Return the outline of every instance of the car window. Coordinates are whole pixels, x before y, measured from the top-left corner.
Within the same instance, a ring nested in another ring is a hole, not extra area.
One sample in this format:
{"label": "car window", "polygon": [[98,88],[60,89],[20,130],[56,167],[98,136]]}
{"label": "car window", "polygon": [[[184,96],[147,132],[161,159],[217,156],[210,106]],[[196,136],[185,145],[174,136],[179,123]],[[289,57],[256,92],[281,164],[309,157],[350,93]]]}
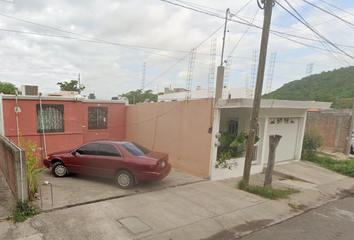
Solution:
{"label": "car window", "polygon": [[115,146],[110,144],[100,144],[99,148],[99,152],[98,155],[102,156],[106,156],[121,157],[121,155]]}
{"label": "car window", "polygon": [[96,155],[96,153],[98,149],[99,144],[97,143],[90,143],[88,144],[87,144],[77,149],[76,152],[80,154],[81,155]]}
{"label": "car window", "polygon": [[133,142],[134,143],[127,143],[122,145],[124,149],[125,149],[129,152],[135,156],[141,156],[146,154],[150,152],[151,151],[142,146],[138,144]]}

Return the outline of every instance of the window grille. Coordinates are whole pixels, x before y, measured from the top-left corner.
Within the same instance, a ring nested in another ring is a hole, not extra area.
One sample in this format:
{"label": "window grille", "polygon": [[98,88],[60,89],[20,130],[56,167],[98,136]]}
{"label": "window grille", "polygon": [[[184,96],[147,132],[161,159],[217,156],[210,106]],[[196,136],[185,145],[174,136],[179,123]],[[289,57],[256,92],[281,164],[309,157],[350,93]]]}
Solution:
{"label": "window grille", "polygon": [[107,129],[107,118],[108,108],[106,107],[88,107],[88,129]]}
{"label": "window grille", "polygon": [[[43,127],[45,132],[64,132],[64,105],[60,105],[42,104],[42,112],[41,109],[40,104],[37,104],[36,108],[37,112],[37,132],[39,133],[43,132]],[[42,118],[43,116],[43,120],[42,122]]]}
{"label": "window grille", "polygon": [[229,120],[227,126],[227,131],[229,134],[237,136],[238,132],[238,121],[231,119],[233,120]]}

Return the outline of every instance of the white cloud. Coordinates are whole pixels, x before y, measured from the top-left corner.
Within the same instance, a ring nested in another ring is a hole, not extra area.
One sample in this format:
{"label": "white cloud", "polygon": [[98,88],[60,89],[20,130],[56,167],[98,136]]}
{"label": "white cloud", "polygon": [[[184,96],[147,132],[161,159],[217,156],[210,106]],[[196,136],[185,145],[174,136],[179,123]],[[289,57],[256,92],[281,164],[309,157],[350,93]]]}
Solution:
{"label": "white cloud", "polygon": [[[193,11],[156,0],[143,0],[120,1],[114,0],[89,1],[77,0],[73,1],[35,0],[31,1],[19,0],[12,4],[0,0],[0,14],[24,20],[22,21],[0,15],[0,81],[12,82],[17,86],[24,84],[39,85],[42,93],[58,91],[57,82],[75,79],[81,72],[81,78],[86,87],[86,94],[94,92],[98,98],[107,99],[120,94],[141,88],[143,62],[146,62],[145,84],[155,92],[166,87],[185,87],[189,57],[186,53],[206,39],[224,23],[223,17],[227,7],[234,14],[247,4],[249,0],[231,1],[218,1],[217,5],[214,0],[190,0],[192,7],[204,9],[220,16],[219,18]],[[354,63],[347,57],[335,54],[339,61],[329,54],[279,37],[270,35],[268,54],[275,51],[278,55],[273,80],[273,90],[287,82],[304,77],[306,72],[306,64],[314,62],[314,73],[339,67]],[[300,1],[294,5],[312,26],[348,53],[353,54],[353,48],[349,47],[353,41],[353,27]],[[252,63],[252,52],[260,47],[261,29],[250,28],[232,53],[233,58],[229,81],[230,86],[245,87],[245,74],[250,72]],[[233,21],[241,21],[239,17],[251,22],[258,7],[254,0],[228,23],[228,32],[226,36],[225,58],[230,54],[248,27]],[[312,39],[317,39],[312,33],[280,7],[275,6],[272,22],[272,30]],[[207,88],[208,82],[210,38],[198,47],[193,75],[193,89],[198,85]],[[329,9],[349,22],[354,22],[354,16],[314,0],[318,6]],[[220,60],[223,28],[212,36],[217,38],[217,51],[216,64],[220,65]],[[343,0],[337,1],[329,1],[348,12],[354,12],[354,4]],[[12,30],[75,38],[79,40],[10,32],[3,30]],[[320,48],[325,48],[321,43],[288,36],[294,40]],[[262,26],[263,12],[259,9],[253,24]],[[92,38],[116,44],[92,43]],[[40,25],[29,24],[34,21]],[[186,55],[184,60],[178,60]]]}

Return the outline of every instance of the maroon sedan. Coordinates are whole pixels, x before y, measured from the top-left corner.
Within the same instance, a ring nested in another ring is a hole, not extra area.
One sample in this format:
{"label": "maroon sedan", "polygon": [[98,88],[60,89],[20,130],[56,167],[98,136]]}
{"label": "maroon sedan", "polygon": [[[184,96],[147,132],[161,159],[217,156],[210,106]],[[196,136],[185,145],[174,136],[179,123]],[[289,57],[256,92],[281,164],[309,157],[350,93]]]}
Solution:
{"label": "maroon sedan", "polygon": [[97,176],[111,179],[115,179],[119,187],[126,189],[130,188],[140,181],[156,181],[165,178],[171,170],[171,166],[168,162],[168,154],[151,151],[136,143],[131,142],[111,141],[102,141],[100,140],[87,143],[70,151],[63,151],[50,154],[44,160],[44,165],[48,168],[52,168],[52,173],[57,177],[63,177],[71,173],[76,173]]}

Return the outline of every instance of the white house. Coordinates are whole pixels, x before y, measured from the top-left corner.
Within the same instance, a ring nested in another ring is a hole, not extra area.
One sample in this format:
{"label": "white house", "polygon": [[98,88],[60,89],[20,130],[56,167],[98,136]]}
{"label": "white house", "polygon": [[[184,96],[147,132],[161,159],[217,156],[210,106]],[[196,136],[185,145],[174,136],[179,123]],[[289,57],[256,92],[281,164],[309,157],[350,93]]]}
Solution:
{"label": "white house", "polygon": [[[250,90],[250,89],[246,88],[242,88],[224,87],[222,97],[223,99],[244,98],[248,98]],[[174,92],[173,90],[170,90],[161,95],[158,95],[158,102],[169,101],[181,101],[186,100],[188,92],[187,90],[181,92],[179,88],[178,91]],[[191,99],[203,99],[208,98],[210,93],[212,94],[214,91],[214,89],[202,89],[201,87],[197,87],[196,90],[190,92],[191,96]]]}
{"label": "white house", "polygon": [[[268,161],[269,141],[269,135],[277,134],[282,136],[279,144],[276,150],[276,162],[291,160],[296,160],[301,158],[302,145],[305,128],[307,109],[326,109],[330,108],[331,103],[324,102],[304,101],[268,100],[262,100],[259,115],[259,125],[255,133],[260,137],[260,141],[255,145],[254,158],[251,170],[251,174],[261,172]],[[244,130],[249,131],[251,114],[252,114],[253,99],[229,99],[218,101],[218,105],[214,109],[214,119],[212,137],[210,167],[210,179],[215,180],[224,179],[234,177],[243,176],[245,157],[231,160],[232,169],[222,169],[214,167],[217,159],[217,147],[214,143],[219,140],[216,136],[218,132],[227,132],[240,134]]]}

